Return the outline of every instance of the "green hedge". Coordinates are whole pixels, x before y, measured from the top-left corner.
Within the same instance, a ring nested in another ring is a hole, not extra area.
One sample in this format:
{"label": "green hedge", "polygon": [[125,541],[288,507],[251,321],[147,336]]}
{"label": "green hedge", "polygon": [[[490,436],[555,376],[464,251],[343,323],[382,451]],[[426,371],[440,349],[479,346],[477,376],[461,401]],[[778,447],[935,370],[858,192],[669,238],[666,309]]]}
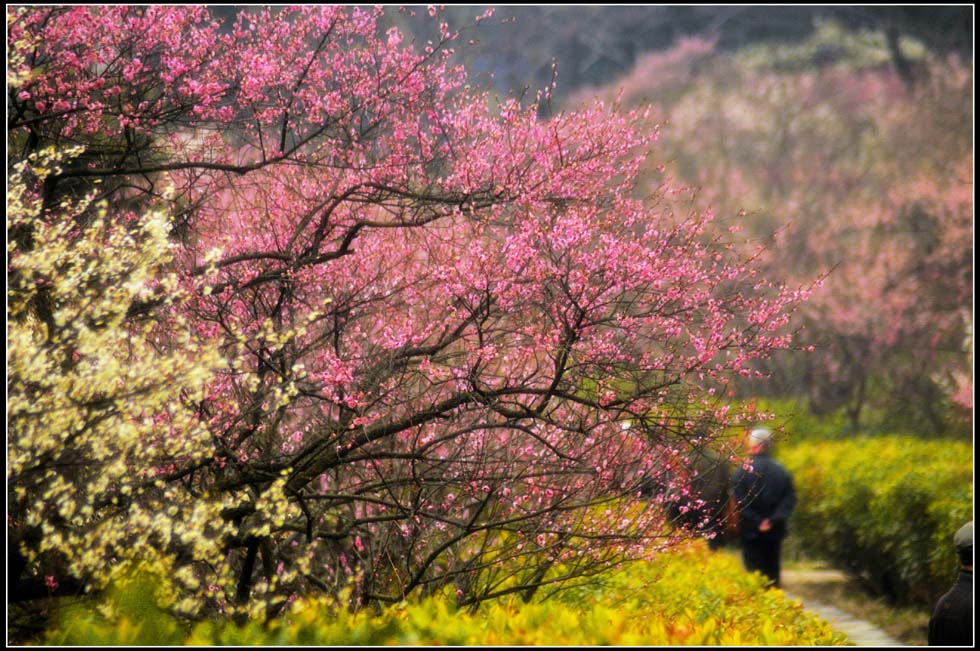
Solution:
{"label": "green hedge", "polygon": [[972,444],[963,442],[922,440],[909,436],[891,436],[837,441],[808,441],[786,446],[776,453],[794,475],[799,500],[790,525],[805,552],[824,557],[852,572],[895,603],[929,606],[952,584],[958,563],[952,544],[953,534],[962,524],[972,519],[973,496],[972,473]]}
{"label": "green hedge", "polygon": [[712,554],[700,540],[686,549],[659,556],[656,563],[635,563],[610,572],[599,581],[571,589],[554,598],[528,603],[505,599],[483,604],[476,612],[458,611],[449,593],[415,602],[399,604],[378,612],[363,610],[355,614],[324,599],[297,600],[283,615],[268,623],[253,622],[240,627],[224,622],[206,622],[191,626],[178,622],[153,604],[152,580],[135,582],[98,607],[82,603],[63,611],[59,625],[45,636],[43,643],[58,645],[298,645],[591,645],[710,645],[845,645],[845,638],[780,591],[765,588],[761,576],[744,572],[736,559],[726,554]]}
{"label": "green hedge", "polygon": [[[860,430],[856,431],[843,408],[828,414],[814,414],[805,400],[788,398],[782,399],[764,398],[753,401],[756,411],[770,414],[774,415],[774,421],[759,424],[781,432],[780,441],[790,444],[806,441],[846,440],[852,437],[896,433],[894,428],[882,429],[883,414],[869,407],[865,408],[863,423]],[[902,434],[915,434],[910,430],[902,430]]]}

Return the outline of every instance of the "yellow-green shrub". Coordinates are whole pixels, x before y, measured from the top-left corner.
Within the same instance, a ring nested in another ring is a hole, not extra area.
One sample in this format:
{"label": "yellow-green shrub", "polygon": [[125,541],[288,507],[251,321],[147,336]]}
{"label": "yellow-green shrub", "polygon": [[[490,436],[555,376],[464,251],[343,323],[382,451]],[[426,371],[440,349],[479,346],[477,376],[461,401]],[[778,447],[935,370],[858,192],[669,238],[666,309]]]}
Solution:
{"label": "yellow-green shrub", "polygon": [[[589,586],[579,586],[553,598],[526,604],[515,598],[484,603],[475,612],[456,610],[453,595],[446,593],[410,603],[398,604],[378,612],[363,610],[353,613],[329,600],[314,598],[294,602],[284,614],[268,623],[251,622],[241,628],[226,622],[200,623],[182,639],[185,644],[198,645],[538,645],[843,645],[846,639],[779,591],[766,589],[760,576],[747,574],[732,556],[710,553],[701,541],[685,549],[661,555],[655,563],[636,563],[608,573]],[[144,616],[165,621],[133,621],[131,613],[113,621],[104,618],[100,627],[94,623],[100,618],[90,612],[80,618],[84,625],[66,621],[44,641],[60,644],[147,644],[172,643],[177,625],[161,612],[143,609]],[[166,640],[154,639],[162,630]]]}
{"label": "yellow-green shrub", "polygon": [[794,474],[799,500],[790,525],[805,550],[826,557],[867,580],[874,588],[899,603],[930,605],[952,583],[957,563],[951,540],[956,529],[973,516],[972,445],[964,442],[926,441],[906,435],[838,441],[806,442],[781,449],[778,456]]}

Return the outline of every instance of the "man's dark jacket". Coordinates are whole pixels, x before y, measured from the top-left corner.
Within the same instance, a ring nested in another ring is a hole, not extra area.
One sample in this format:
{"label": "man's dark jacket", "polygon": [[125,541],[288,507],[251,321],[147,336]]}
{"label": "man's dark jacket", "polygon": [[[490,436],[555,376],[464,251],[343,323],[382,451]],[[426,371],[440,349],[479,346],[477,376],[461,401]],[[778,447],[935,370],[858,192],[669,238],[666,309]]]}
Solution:
{"label": "man's dark jacket", "polygon": [[759,524],[768,517],[773,525],[767,536],[785,537],[787,530],[787,522],[796,502],[796,494],[790,473],[780,464],[766,453],[753,455],[750,470],[744,465],[737,469],[733,478],[733,495],[740,510],[739,523],[740,535],[743,539],[750,540],[765,535],[759,532]]}
{"label": "man's dark jacket", "polygon": [[973,588],[972,571],[961,570],[952,588],[939,599],[929,622],[928,633],[928,645],[933,646],[973,646]]}

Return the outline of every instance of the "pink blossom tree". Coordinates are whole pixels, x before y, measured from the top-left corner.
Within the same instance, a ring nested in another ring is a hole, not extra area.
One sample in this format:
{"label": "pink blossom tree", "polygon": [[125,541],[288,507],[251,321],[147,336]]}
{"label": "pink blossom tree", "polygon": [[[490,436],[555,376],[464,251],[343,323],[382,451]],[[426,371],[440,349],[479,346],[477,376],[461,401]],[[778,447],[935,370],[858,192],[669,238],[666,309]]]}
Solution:
{"label": "pink blossom tree", "polygon": [[[660,509],[634,499],[641,485],[672,470],[689,448],[735,417],[718,397],[732,377],[749,374],[750,361],[791,344],[782,328],[805,291],[768,284],[705,213],[687,211],[664,187],[645,188],[636,178],[657,135],[634,129],[643,114],[601,104],[539,122],[535,102],[493,101],[469,86],[463,71],[446,63],[456,32],[428,44],[403,43],[400,32],[378,28],[379,10],[324,6],[243,12],[225,31],[201,6],[20,8],[7,15],[14,76],[8,134],[13,158],[23,159],[41,148],[83,145],[86,152],[34,188],[53,220],[61,197],[96,187],[114,216],[164,201],[170,208],[175,271],[190,299],[175,306],[161,290],[126,309],[133,326],[149,320],[162,332],[216,342],[228,364],[203,384],[203,396],[189,404],[210,433],[211,455],[156,467],[157,480],[103,502],[106,509],[131,507],[173,489],[223,504],[222,568],[208,589],[193,539],[173,540],[167,551],[186,572],[179,587],[201,606],[245,613],[250,605],[276,610],[291,596],[308,590],[339,591],[353,578],[359,603],[399,601],[409,594],[453,587],[462,605],[517,592],[527,597],[661,548],[674,538]],[[150,543],[134,524],[102,551],[107,564]],[[15,257],[32,248],[30,222],[17,225]],[[39,321],[46,318],[43,292],[31,303]]]}

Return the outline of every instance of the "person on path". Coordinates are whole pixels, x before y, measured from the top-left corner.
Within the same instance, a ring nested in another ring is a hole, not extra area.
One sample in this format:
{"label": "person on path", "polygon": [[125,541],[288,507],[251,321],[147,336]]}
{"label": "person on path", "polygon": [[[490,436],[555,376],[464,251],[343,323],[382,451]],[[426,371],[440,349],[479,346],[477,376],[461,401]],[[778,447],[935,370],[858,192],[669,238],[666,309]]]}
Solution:
{"label": "person on path", "polygon": [[959,528],[954,536],[954,543],[960,562],[960,570],[953,586],[938,600],[928,625],[928,646],[973,646],[973,583],[972,576],[973,554],[973,520]]}
{"label": "person on path", "polygon": [[691,459],[694,475],[691,481],[691,497],[695,506],[686,515],[693,528],[707,538],[710,549],[717,550],[723,547],[727,537],[726,516],[730,515],[726,508],[730,500],[730,472],[727,460],[709,449],[699,449],[694,451]]}
{"label": "person on path", "polygon": [[677,525],[708,540],[709,549],[719,550],[726,541],[728,532],[726,526],[727,506],[730,500],[730,473],[727,460],[708,448],[698,447],[689,451],[680,467],[666,475],[649,493],[662,495],[668,518]]}
{"label": "person on path", "polygon": [[780,586],[780,556],[782,543],[788,532],[787,522],[796,503],[796,496],[791,474],[779,463],[770,457],[773,439],[771,431],[764,429],[754,429],[747,438],[752,462],[743,464],[735,471],[732,482],[732,491],[739,514],[738,521],[739,535],[744,565],[748,571],[761,571],[776,588]]}

